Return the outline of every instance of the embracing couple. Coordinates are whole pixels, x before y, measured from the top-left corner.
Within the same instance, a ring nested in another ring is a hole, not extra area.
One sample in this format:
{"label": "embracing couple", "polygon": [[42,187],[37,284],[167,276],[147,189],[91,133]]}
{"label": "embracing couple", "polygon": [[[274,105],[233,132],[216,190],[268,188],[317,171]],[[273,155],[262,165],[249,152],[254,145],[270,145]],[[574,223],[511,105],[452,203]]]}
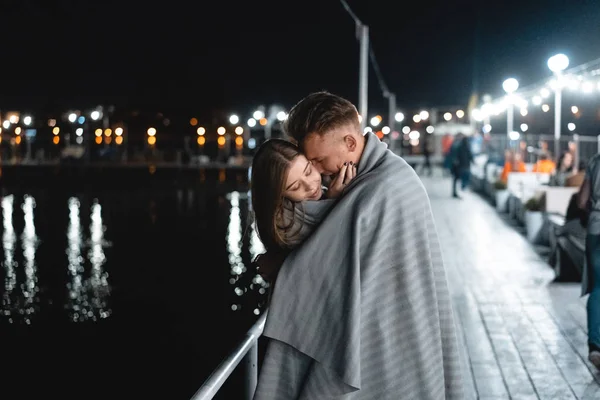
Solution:
{"label": "embracing couple", "polygon": [[[359,399],[379,400],[464,399],[459,347],[444,265],[428,196],[417,175],[405,161],[393,153],[372,133],[362,134],[356,108],[347,100],[325,91],[309,95],[292,108],[285,125],[287,134],[295,139],[296,144],[280,139],[267,140],[258,150],[253,161],[251,177],[252,201],[258,233],[267,251],[257,261],[259,272],[273,284],[264,335],[268,342],[254,399],[282,400]],[[322,175],[330,182],[323,187]]]}

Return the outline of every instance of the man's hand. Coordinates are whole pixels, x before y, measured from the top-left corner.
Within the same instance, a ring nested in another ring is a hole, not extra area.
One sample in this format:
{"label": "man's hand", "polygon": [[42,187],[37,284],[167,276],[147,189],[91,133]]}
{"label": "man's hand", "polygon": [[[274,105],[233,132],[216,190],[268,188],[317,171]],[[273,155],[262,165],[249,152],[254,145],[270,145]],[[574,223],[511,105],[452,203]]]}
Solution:
{"label": "man's hand", "polygon": [[326,197],[332,199],[339,197],[344,189],[356,175],[357,168],[355,163],[350,162],[346,162],[342,167],[337,175],[333,180],[326,193]]}

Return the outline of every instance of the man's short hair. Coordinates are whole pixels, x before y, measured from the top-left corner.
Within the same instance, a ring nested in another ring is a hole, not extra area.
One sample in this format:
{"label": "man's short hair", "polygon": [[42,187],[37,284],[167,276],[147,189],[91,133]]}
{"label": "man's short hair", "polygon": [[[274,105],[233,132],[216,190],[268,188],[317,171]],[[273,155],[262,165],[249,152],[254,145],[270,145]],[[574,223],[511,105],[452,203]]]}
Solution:
{"label": "man's short hair", "polygon": [[322,135],[334,128],[347,125],[353,125],[359,133],[360,129],[360,124],[356,107],[349,101],[341,97],[325,91],[310,94],[303,99],[292,108],[284,125],[285,132],[297,141],[298,145],[302,147],[304,141],[309,134],[314,134]]}

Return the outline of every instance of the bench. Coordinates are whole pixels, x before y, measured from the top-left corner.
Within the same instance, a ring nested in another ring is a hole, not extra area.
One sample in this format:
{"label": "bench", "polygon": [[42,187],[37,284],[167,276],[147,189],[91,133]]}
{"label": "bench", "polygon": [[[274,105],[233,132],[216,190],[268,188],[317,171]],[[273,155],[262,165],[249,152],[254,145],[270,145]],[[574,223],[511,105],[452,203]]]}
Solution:
{"label": "bench", "polygon": [[546,209],[546,214],[549,227],[549,240],[551,251],[548,261],[554,270],[557,281],[579,281],[581,277],[585,255],[585,242],[586,230],[581,224],[578,218],[567,221],[566,218],[567,211],[571,203],[575,201],[574,195],[578,192],[579,188],[563,187],[549,187],[544,190]]}

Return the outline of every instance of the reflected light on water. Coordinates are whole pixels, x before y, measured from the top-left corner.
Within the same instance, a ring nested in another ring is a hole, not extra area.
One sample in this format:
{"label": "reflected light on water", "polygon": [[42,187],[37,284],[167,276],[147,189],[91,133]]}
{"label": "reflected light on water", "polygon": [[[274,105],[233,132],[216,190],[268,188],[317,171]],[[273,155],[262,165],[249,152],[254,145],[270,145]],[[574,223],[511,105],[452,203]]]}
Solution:
{"label": "reflected light on water", "polygon": [[7,317],[9,323],[16,322],[15,317],[21,317],[26,324],[31,324],[31,316],[35,313],[38,301],[37,266],[35,260],[35,254],[38,243],[34,222],[34,215],[35,201],[33,197],[25,195],[24,202],[21,207],[24,214],[24,227],[21,237],[21,245],[23,253],[23,275],[24,281],[20,286],[20,293],[14,293],[17,286],[19,267],[18,263],[15,259],[17,237],[13,226],[14,196],[10,195],[3,198],[1,203],[3,218],[3,248],[4,256],[3,265],[5,272],[5,282],[2,303],[2,314]]}
{"label": "reflected light on water", "polygon": [[[23,232],[21,237],[24,262],[25,282],[24,286],[22,287],[24,303],[22,309],[24,309],[26,315],[34,314],[34,305],[37,299],[38,288],[37,281],[37,267],[35,257],[36,250],[38,245],[38,238],[36,234],[34,222],[34,215],[35,201],[33,197],[25,195],[22,207],[24,214],[24,219],[25,223]],[[24,321],[29,324],[30,320],[27,316]]]}
{"label": "reflected light on water", "polygon": [[[229,258],[231,277],[229,283],[233,285],[235,294],[240,297],[247,293],[248,289],[253,290],[257,287],[260,294],[265,294],[268,287],[268,283],[264,281],[260,275],[256,274],[251,281],[245,279],[241,279],[242,275],[247,271],[247,267],[243,264],[242,249],[244,241],[240,205],[240,192],[231,192],[227,197],[230,201],[230,212],[228,229],[227,234],[227,246]],[[248,227],[249,237],[249,244],[248,249],[250,257],[252,260],[259,254],[264,253],[265,249],[258,236],[254,222]],[[237,311],[241,309],[241,305],[237,302],[231,305],[232,311]],[[260,314],[259,308],[255,308],[253,314]],[[247,198],[250,204],[250,194]],[[247,283],[243,284],[244,280]]]}
{"label": "reflected light on water", "polygon": [[[240,195],[237,191],[229,194],[228,196],[231,206],[230,211],[229,222],[226,237],[227,247],[231,274],[230,284],[235,284],[243,273],[247,271],[242,259],[242,236],[241,211],[239,205],[240,199]],[[234,290],[237,296],[241,296],[247,291],[237,286],[235,286]],[[232,310],[236,311],[240,309],[242,305],[236,304],[232,304]]]}
{"label": "reflected light on water", "polygon": [[2,302],[2,307],[3,315],[8,316],[11,323],[12,321],[11,317],[12,309],[12,304],[11,295],[16,285],[16,275],[15,271],[16,263],[14,259],[14,250],[16,242],[16,237],[12,222],[13,206],[14,196],[10,195],[2,198],[1,204],[3,219],[3,235],[2,239],[4,256],[3,265],[5,272],[4,292]]}
{"label": "reflected light on water", "polygon": [[68,203],[69,209],[69,223],[67,231],[68,246],[67,244],[68,268],[72,280],[66,285],[69,292],[69,302],[67,306],[70,312],[71,319],[75,322],[89,320],[95,321],[99,318],[107,318],[112,313],[107,304],[107,300],[110,293],[110,287],[108,281],[108,273],[103,270],[106,259],[103,248],[106,244],[104,238],[104,228],[101,213],[101,206],[96,202],[92,205],[91,214],[90,235],[88,257],[91,267],[86,280],[85,267],[85,261],[82,255],[82,250],[84,243],[80,217],[80,201],[76,198],[70,198]]}
{"label": "reflected light on water", "polygon": [[238,192],[232,192],[229,196],[231,206],[227,234],[226,238],[229,257],[229,262],[231,269],[232,275],[240,275],[247,270],[242,260],[242,237],[241,214],[239,203],[240,196]]}

